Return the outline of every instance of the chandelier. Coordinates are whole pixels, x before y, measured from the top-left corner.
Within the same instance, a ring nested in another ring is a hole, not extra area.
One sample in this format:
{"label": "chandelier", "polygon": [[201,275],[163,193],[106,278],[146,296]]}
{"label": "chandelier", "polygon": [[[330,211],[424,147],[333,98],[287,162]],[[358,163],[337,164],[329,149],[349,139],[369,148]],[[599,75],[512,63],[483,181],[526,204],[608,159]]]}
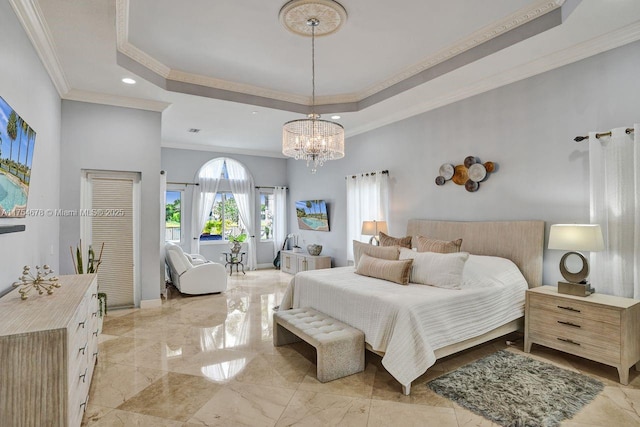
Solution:
{"label": "chandelier", "polygon": [[[337,123],[320,119],[320,115],[315,113],[315,35],[324,35],[336,32],[346,19],[346,12],[342,6],[332,0],[294,0],[284,5],[280,12],[280,19],[285,27],[296,34],[308,36],[310,31],[311,38],[312,76],[312,94],[311,113],[304,119],[299,119],[286,122],[283,126],[283,146],[282,151],[285,156],[292,157],[298,160],[306,160],[307,167],[311,166],[311,172],[316,173],[318,167],[322,166],[326,161],[339,159],[344,157],[344,127]],[[322,27],[319,17],[323,17]]]}

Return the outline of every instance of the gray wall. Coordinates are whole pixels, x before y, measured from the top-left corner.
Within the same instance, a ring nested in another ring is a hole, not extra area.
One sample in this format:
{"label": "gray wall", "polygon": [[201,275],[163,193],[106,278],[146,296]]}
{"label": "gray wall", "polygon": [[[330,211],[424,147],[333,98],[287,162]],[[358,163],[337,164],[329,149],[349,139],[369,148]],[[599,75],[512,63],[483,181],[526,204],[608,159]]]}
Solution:
{"label": "gray wall", "polygon": [[[0,39],[4,40],[0,53],[0,95],[37,133],[34,148],[31,181],[27,208],[31,210],[45,210],[58,208],[60,167],[59,162],[61,102],[56,90],[9,3],[3,0],[0,4]],[[59,234],[58,230],[59,218],[35,215],[20,219],[0,219],[0,225],[13,225],[24,224],[27,231],[0,235],[0,294],[10,289],[12,284],[21,274],[23,265],[33,266],[48,263],[54,270],[58,270],[59,259],[58,250]],[[1,153],[5,158],[8,153]]]}
{"label": "gray wall", "polygon": [[[196,174],[203,165],[212,159],[220,157],[226,157],[236,160],[241,163],[251,172],[256,186],[287,186],[286,163],[285,159],[204,151],[174,149],[170,148],[162,148],[162,168],[167,174],[167,182],[194,182]],[[190,251],[191,237],[191,211],[193,186],[186,186],[182,203],[184,207],[183,227],[185,231],[181,245],[185,251]],[[230,250],[226,243],[209,242],[201,245],[200,253],[208,259],[220,262],[223,258],[222,252]],[[271,265],[274,258],[274,247],[272,242],[260,242],[257,238],[257,264],[265,266]],[[259,211],[259,190],[256,190],[256,219]]]}
{"label": "gray wall", "polygon": [[[640,43],[637,42],[596,56],[348,139],[345,159],[328,163],[312,176],[302,162],[288,161],[290,216],[294,211],[293,201],[321,198],[329,202],[331,232],[298,231],[296,223],[291,223],[292,232],[299,232],[306,243],[323,243],[323,254],[333,256],[335,265],[346,265],[346,202],[345,175],[389,169],[391,180],[389,231],[392,235],[401,236],[405,234],[407,219],[414,218],[465,220],[507,220],[538,219],[546,221],[547,235],[550,224],[589,222],[588,143],[579,144],[572,141],[574,137],[592,131],[604,131],[617,127],[630,126],[640,121],[638,71],[640,67]],[[439,187],[433,182],[442,163],[461,164],[469,154],[498,164],[498,168],[474,194],[451,182]],[[558,264],[562,252],[545,250],[544,283],[551,284],[560,279]]]}
{"label": "gray wall", "polygon": [[[60,196],[60,204],[63,209],[73,210],[80,209],[80,192],[82,169],[136,172],[141,173],[141,214],[140,241],[141,301],[154,300],[160,298],[160,198],[160,147],[161,113],[65,100],[62,104],[62,131],[60,188],[64,189]],[[60,218],[60,253],[69,253],[69,246],[75,246],[80,238],[80,217]],[[74,272],[69,254],[61,259],[61,270],[70,273]]]}

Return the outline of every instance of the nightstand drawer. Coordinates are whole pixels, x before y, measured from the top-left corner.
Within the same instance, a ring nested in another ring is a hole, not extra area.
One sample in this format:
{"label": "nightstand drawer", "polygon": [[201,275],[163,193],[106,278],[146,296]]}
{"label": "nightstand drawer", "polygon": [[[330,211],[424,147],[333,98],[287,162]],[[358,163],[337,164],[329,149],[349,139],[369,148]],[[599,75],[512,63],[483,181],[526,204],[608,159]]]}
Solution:
{"label": "nightstand drawer", "polygon": [[583,345],[587,344],[593,346],[610,349],[617,353],[620,351],[620,331],[612,326],[601,323],[598,325],[591,321],[583,321],[581,325],[573,322],[566,322],[576,326],[571,326],[561,322],[565,320],[559,320],[547,317],[533,315],[529,324],[529,330],[537,336],[546,336],[553,340],[568,340],[579,343]]}
{"label": "nightstand drawer", "polygon": [[545,332],[541,332],[529,330],[529,338],[536,343],[552,348],[589,359],[595,361],[611,365],[615,365],[620,363],[620,346],[598,346],[582,341],[578,338],[562,337],[553,336]]}
{"label": "nightstand drawer", "polygon": [[542,309],[547,311],[556,315],[571,316],[574,318],[580,318],[587,319],[599,322],[605,322],[614,325],[620,325],[620,310],[600,305],[596,305],[584,302],[564,298],[545,295],[530,294],[530,309]]}

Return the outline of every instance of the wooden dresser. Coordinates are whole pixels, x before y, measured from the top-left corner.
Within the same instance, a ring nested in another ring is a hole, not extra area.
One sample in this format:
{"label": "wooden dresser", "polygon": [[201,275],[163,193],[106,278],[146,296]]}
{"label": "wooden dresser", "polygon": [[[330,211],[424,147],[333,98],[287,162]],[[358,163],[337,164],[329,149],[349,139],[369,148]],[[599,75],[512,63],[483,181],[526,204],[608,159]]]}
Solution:
{"label": "wooden dresser", "polygon": [[287,250],[281,252],[281,270],[286,273],[295,274],[298,272],[318,269],[331,268],[331,256],[315,256],[302,252],[285,251]]}
{"label": "wooden dresser", "polygon": [[558,293],[556,287],[544,286],[528,290],[526,295],[524,352],[530,353],[533,342],[539,344],[609,365],[617,368],[621,384],[628,385],[629,368],[640,361],[640,300],[631,299],[601,294],[593,294],[587,297],[572,296]]}
{"label": "wooden dresser", "polygon": [[27,300],[22,301],[16,289],[0,299],[0,426],[80,426],[87,402],[90,383],[97,358],[98,338],[98,308],[96,275],[59,276],[60,288],[54,290],[52,295],[32,293]]}

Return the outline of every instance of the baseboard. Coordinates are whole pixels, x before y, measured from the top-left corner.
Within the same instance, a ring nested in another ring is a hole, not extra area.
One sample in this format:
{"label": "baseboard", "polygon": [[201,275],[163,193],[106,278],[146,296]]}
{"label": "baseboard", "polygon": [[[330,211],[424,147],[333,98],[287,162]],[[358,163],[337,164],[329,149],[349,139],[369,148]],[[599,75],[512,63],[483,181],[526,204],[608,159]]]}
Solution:
{"label": "baseboard", "polygon": [[141,300],[140,303],[140,308],[142,309],[153,308],[157,308],[162,306],[162,299],[158,298],[160,299],[145,300]]}
{"label": "baseboard", "polygon": [[265,263],[261,264],[257,264],[257,269],[274,269],[274,267],[273,263]]}

